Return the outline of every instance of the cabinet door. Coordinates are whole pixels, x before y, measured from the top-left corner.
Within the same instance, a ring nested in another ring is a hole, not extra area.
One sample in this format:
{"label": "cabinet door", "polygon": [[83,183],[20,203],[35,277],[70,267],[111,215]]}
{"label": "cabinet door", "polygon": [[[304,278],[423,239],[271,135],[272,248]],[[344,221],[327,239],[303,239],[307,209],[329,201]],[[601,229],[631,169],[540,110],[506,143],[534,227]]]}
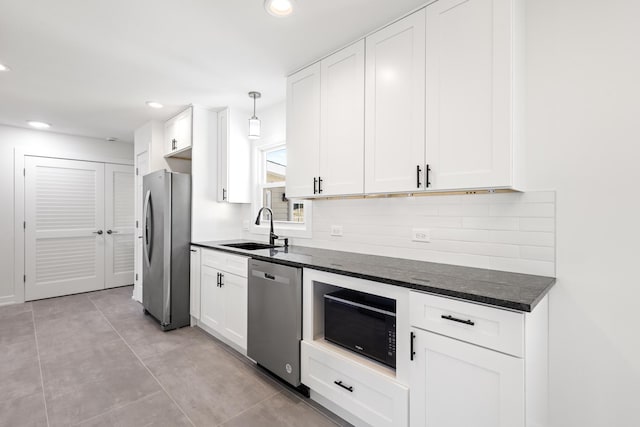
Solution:
{"label": "cabinet door", "polygon": [[316,63],[289,77],[287,83],[287,117],[286,121],[287,131],[287,164],[286,195],[292,197],[305,197],[314,195],[314,179],[319,176],[320,112],[320,63]]}
{"label": "cabinet door", "polygon": [[415,427],[524,427],[524,364],[522,359],[507,355],[436,334],[412,328],[415,335],[414,346],[416,353],[410,367],[410,426]]}
{"label": "cabinet door", "polygon": [[426,7],[427,33],[426,51],[427,57],[426,82],[427,162],[430,166],[432,187],[436,189],[452,189],[498,187],[508,187],[512,185],[511,175],[512,151],[512,64],[512,0],[440,0]]}
{"label": "cabinet door", "polygon": [[320,167],[319,175],[322,179],[322,195],[362,194],[364,190],[364,51],[364,39],[321,61],[321,122]]}
{"label": "cabinet door", "polygon": [[417,166],[423,167],[425,146],[425,117],[424,113],[425,93],[425,13],[423,9],[375,33],[366,39],[366,81],[365,128],[365,193],[413,191],[422,188],[418,185]]}
{"label": "cabinet door", "polygon": [[217,200],[220,202],[228,200],[228,153],[229,131],[229,110],[226,109],[218,113],[218,174],[217,179],[218,183],[217,188]]}
{"label": "cabinet door", "polygon": [[188,109],[180,113],[165,123],[165,134],[166,154],[186,148],[190,147],[192,144],[192,108],[188,108]]}
{"label": "cabinet door", "polygon": [[201,250],[197,247],[191,247],[190,251],[190,315],[196,319],[200,319],[201,288]]}
{"label": "cabinet door", "polygon": [[225,306],[222,288],[218,286],[218,275],[219,271],[210,267],[203,265],[201,269],[201,322],[207,326],[221,333],[222,331],[225,313]]}
{"label": "cabinet door", "polygon": [[224,320],[223,333],[228,339],[236,344],[243,349],[247,349],[247,309],[248,305],[247,294],[247,279],[230,273],[222,272],[222,289],[224,294],[225,304],[225,315]]}

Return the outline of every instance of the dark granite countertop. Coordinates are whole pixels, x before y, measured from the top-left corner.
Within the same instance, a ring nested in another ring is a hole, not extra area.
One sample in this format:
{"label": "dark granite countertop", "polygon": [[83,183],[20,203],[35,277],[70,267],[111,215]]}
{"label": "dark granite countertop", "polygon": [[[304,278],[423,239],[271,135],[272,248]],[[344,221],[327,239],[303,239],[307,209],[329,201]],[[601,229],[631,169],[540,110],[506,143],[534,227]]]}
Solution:
{"label": "dark granite countertop", "polygon": [[192,242],[193,245],[248,256],[252,258],[290,266],[308,268],[365,279],[485,304],[526,312],[531,312],[535,306],[548,292],[555,282],[556,278],[468,267],[362,254],[297,246],[258,250],[244,250],[221,245],[228,243],[249,242],[242,240],[225,241]]}

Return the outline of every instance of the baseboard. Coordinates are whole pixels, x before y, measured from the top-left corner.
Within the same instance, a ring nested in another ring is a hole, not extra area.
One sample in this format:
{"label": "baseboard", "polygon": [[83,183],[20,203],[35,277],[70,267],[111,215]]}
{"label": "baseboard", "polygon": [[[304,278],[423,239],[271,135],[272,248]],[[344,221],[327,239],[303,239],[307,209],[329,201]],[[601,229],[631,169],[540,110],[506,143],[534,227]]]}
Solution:
{"label": "baseboard", "polygon": [[12,296],[6,296],[0,297],[0,306],[16,304],[22,303],[25,301],[18,301],[15,295],[10,295]]}

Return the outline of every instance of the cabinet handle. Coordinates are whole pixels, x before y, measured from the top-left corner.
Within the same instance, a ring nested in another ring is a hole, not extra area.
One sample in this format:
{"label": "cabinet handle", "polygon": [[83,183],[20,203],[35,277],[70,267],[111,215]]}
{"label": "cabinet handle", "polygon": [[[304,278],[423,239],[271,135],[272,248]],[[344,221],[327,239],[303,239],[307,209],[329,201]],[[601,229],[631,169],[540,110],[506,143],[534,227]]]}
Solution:
{"label": "cabinet handle", "polygon": [[222,189],[223,195],[223,201],[226,200],[226,189],[224,188]]}
{"label": "cabinet handle", "polygon": [[217,287],[220,287],[220,274],[218,271],[217,276]]}
{"label": "cabinet handle", "polygon": [[416,185],[418,189],[421,188],[420,175],[421,171],[420,165],[417,165],[416,174]]}
{"label": "cabinet handle", "polygon": [[323,180],[322,181],[321,177],[318,177],[318,192],[319,194],[322,193],[322,189],[321,185]]}
{"label": "cabinet handle", "polygon": [[452,321],[465,324],[472,326],[476,325],[475,324],[472,320],[465,320],[453,317],[454,316],[448,315],[441,315],[442,320],[443,319]]}
{"label": "cabinet handle", "polygon": [[313,179],[314,183],[313,186],[313,190],[314,194],[317,194],[317,188],[316,190],[317,184],[317,179],[315,176]]}
{"label": "cabinet handle", "polygon": [[414,332],[411,332],[410,335],[410,360],[413,361],[414,359],[415,353],[414,346],[415,336],[416,336]]}
{"label": "cabinet handle", "polygon": [[198,251],[195,249],[190,249],[190,251],[195,253],[196,252]]}
{"label": "cabinet handle", "polygon": [[103,233],[103,231],[101,230],[96,230],[98,231],[94,231],[93,234],[102,235]]}
{"label": "cabinet handle", "polygon": [[427,188],[431,185],[429,177],[429,174],[431,170],[429,164],[426,164],[426,172],[425,180],[426,188]]}
{"label": "cabinet handle", "polygon": [[175,150],[177,146],[177,141],[174,137],[171,142],[172,142],[172,150]]}
{"label": "cabinet handle", "polygon": [[335,384],[349,391],[349,392],[353,392],[353,386],[349,386],[345,385],[341,380],[339,381],[334,381],[334,385]]}
{"label": "cabinet handle", "polygon": [[224,275],[223,273],[219,273],[220,275],[220,287],[223,287],[224,285]]}

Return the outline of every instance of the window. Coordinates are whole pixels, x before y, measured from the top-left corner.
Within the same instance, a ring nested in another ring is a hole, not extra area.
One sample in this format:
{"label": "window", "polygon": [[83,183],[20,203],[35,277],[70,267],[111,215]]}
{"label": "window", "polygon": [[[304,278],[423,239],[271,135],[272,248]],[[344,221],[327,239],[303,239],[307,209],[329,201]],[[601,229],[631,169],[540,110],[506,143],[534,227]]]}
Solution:
{"label": "window", "polygon": [[[254,151],[257,161],[256,167],[258,188],[254,202],[256,210],[262,207],[268,207],[273,211],[275,228],[285,235],[296,236],[304,236],[308,233],[299,234],[300,231],[310,231],[310,216],[311,202],[306,200],[291,200],[286,197],[286,183],[287,155],[285,143],[280,142],[275,144],[257,144]],[[268,225],[269,213],[265,210],[262,214],[262,218]],[[254,228],[255,233],[261,231]]]}

